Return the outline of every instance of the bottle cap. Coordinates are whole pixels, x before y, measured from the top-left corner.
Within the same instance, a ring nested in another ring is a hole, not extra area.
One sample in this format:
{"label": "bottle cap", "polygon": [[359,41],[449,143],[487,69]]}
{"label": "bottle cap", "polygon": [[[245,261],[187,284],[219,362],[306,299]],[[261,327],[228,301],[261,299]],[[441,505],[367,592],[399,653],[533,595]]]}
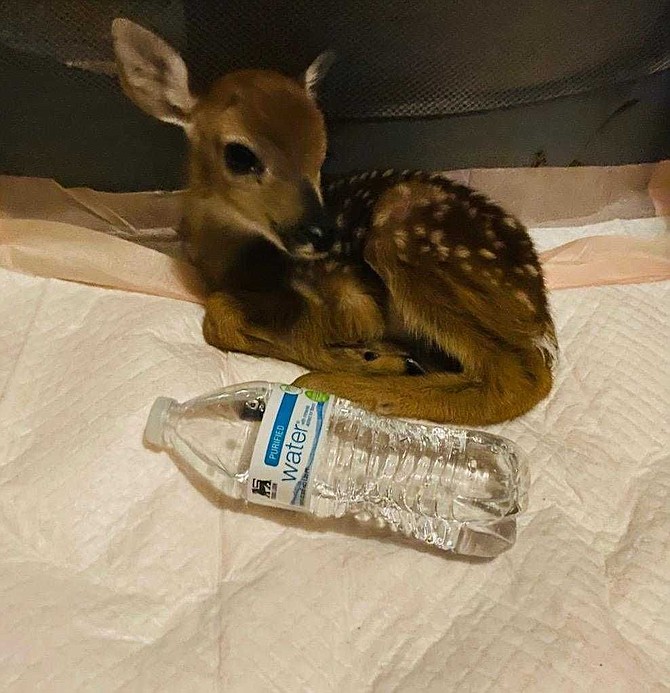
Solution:
{"label": "bottle cap", "polygon": [[177,402],[173,398],[159,397],[155,401],[150,412],[145,429],[144,436],[145,442],[152,447],[160,448],[164,445],[163,436],[164,426],[169,409]]}

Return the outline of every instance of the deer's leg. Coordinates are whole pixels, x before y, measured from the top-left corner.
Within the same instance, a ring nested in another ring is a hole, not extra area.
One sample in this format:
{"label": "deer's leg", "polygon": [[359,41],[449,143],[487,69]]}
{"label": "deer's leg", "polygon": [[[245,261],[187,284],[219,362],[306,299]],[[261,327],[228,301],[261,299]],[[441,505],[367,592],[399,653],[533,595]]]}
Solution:
{"label": "deer's leg", "polygon": [[[290,329],[281,330],[252,312],[258,307],[254,298],[232,296],[223,292],[216,292],[208,297],[203,328],[204,337],[209,344],[222,350],[239,352],[293,362],[306,367],[329,370],[333,367],[333,359],[322,339],[308,339],[305,330],[305,316],[295,320],[291,320]],[[277,298],[275,313],[281,315],[281,299]]]}
{"label": "deer's leg", "polygon": [[301,377],[296,384],[331,392],[384,414],[468,425],[487,425],[519,416],[533,407],[549,393],[552,383],[550,348],[554,345],[553,325],[547,311],[541,269],[523,228],[492,205],[487,225],[478,227],[470,224],[467,237],[456,225],[460,218],[451,219],[445,192],[426,183],[401,184],[385,195],[375,209],[374,224],[366,248],[366,261],[379,275],[389,290],[392,307],[407,333],[448,354],[453,354],[463,366],[463,373],[431,373],[416,377],[398,376],[363,377],[357,374],[315,373]]}
{"label": "deer's leg", "polygon": [[489,425],[518,417],[528,411],[546,396],[551,388],[551,380],[539,352],[531,357],[538,362],[522,368],[518,363],[497,361],[496,366],[499,370],[486,374],[480,380],[464,374],[434,373],[416,376],[398,375],[385,375],[369,376],[352,373],[314,372],[300,377],[294,383],[299,386],[331,393],[352,401],[372,411],[389,416],[418,419],[469,426]]}
{"label": "deer's leg", "polygon": [[249,334],[248,325],[243,312],[235,299],[222,292],[216,292],[208,296],[205,305],[205,315],[203,325],[203,333],[206,343],[225,351],[235,351],[245,353],[252,353],[258,339]]}
{"label": "deer's leg", "polygon": [[[249,319],[247,302],[218,291],[207,298],[203,330],[205,340],[211,345],[226,351],[234,351],[288,361],[319,371],[356,372],[369,375],[390,374],[400,374],[416,372],[418,367],[401,346],[371,338],[364,342],[348,344],[335,343],[330,344],[323,340],[324,331],[320,324],[321,316],[305,307],[305,312],[292,325],[290,330],[282,331],[273,326],[260,324]],[[274,296],[273,302],[281,305]]]}

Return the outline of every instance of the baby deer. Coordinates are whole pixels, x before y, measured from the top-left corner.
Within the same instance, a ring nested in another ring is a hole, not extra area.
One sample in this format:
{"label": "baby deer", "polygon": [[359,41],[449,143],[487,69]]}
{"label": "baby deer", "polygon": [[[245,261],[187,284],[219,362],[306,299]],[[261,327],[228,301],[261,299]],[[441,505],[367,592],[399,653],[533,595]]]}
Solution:
{"label": "baby deer", "polygon": [[320,170],[326,154],[326,130],[313,90],[330,63],[329,54],[317,58],[299,81],[265,70],[243,70],[223,76],[202,97],[191,93],[186,66],[178,54],[157,36],[125,19],[116,19],[112,31],[122,85],[128,96],[148,114],[183,127],[190,143],[189,180],[181,232],[187,254],[202,273],[210,290],[204,324],[205,339],[217,348],[288,360],[312,370],[295,384],[336,394],[383,414],[468,425],[486,425],[522,415],[550,393],[556,341],[540,264],[525,228],[487,198],[440,175],[420,172],[372,171],[321,186]]}

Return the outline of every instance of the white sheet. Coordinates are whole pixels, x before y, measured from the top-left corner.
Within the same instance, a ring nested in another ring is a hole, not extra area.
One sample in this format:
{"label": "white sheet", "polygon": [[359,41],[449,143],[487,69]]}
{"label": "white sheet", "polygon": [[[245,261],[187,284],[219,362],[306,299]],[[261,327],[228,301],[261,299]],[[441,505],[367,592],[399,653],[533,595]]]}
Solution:
{"label": "white sheet", "polygon": [[[670,678],[670,282],[565,290],[551,296],[562,350],[556,387],[550,399],[522,419],[496,428],[527,450],[533,463],[530,507],[513,550],[488,563],[467,562],[338,531],[337,524],[315,532],[308,521],[274,511],[241,512],[183,475],[166,456],[144,450],[141,437],[148,410],[158,394],[184,399],[228,383],[250,379],[291,379],[302,371],[293,365],[218,352],[203,343],[200,328],[202,308],[190,303],[30,277],[0,269],[0,688],[9,691],[488,691],[661,691]],[[543,230],[544,239],[565,240],[565,231]],[[659,221],[636,222],[645,231]]]}

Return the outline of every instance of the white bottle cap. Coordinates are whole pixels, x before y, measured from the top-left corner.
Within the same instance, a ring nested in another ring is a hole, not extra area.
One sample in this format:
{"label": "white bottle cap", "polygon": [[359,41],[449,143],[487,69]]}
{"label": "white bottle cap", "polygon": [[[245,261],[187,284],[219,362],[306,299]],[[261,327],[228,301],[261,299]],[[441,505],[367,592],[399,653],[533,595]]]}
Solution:
{"label": "white bottle cap", "polygon": [[164,426],[169,409],[177,402],[173,398],[159,397],[155,401],[150,412],[145,429],[144,436],[145,442],[152,447],[160,448],[164,445],[163,434]]}

